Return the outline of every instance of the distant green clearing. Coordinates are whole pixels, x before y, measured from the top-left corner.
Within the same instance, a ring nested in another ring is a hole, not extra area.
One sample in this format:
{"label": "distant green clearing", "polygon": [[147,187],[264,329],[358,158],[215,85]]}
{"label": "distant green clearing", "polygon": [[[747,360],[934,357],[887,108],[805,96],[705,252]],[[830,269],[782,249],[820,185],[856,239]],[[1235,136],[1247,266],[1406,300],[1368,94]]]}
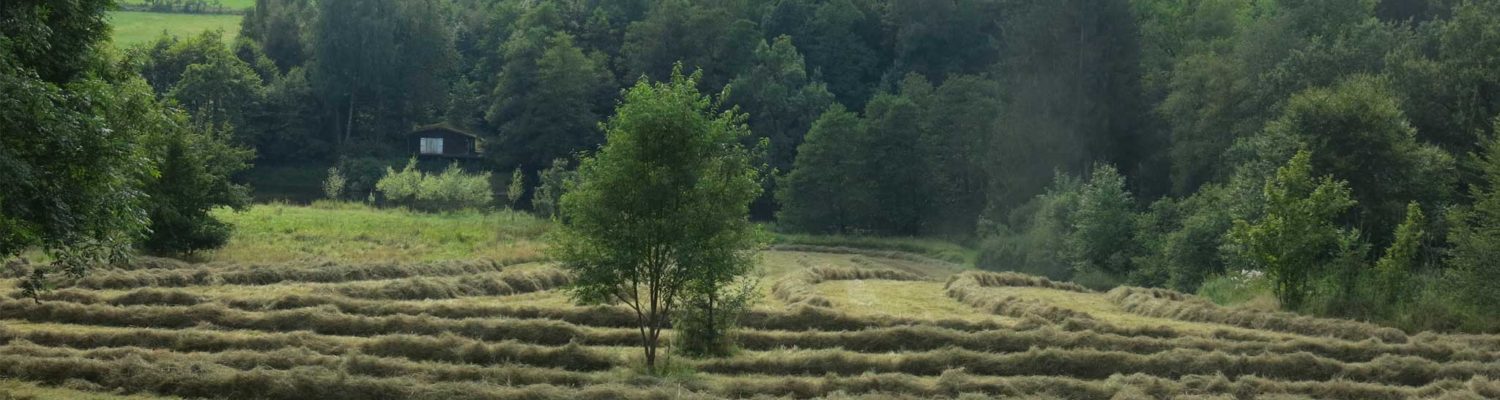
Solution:
{"label": "distant green clearing", "polygon": [[[256,0],[220,0],[219,5],[220,6],[227,10],[242,10],[250,8],[254,6]],[[142,0],[124,0],[119,2],[120,5],[133,9],[137,9],[134,7],[146,7],[149,2]],[[213,8],[212,3],[208,7]]]}
{"label": "distant green clearing", "polygon": [[[109,18],[114,30],[113,36],[116,46],[125,47],[155,39],[165,32],[171,35],[181,37],[194,35],[208,30],[223,29],[226,42],[237,36],[239,31],[241,16],[234,15],[184,14],[139,12],[122,12],[110,12]],[[235,0],[226,3],[249,3],[249,0]]]}

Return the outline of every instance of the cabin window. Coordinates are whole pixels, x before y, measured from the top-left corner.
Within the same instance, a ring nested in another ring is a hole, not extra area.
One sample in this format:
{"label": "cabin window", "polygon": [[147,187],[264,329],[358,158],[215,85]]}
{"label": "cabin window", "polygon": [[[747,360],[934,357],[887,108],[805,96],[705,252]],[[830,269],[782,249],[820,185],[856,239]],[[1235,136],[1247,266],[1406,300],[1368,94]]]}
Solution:
{"label": "cabin window", "polygon": [[420,138],[420,154],[444,154],[443,150],[444,142],[442,138]]}

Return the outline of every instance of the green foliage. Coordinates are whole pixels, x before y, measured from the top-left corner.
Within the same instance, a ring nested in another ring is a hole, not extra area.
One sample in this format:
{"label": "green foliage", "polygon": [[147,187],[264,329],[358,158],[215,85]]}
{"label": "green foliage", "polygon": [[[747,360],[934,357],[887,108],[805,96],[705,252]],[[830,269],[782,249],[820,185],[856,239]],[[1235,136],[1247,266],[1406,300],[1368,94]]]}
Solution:
{"label": "green foliage", "polygon": [[288,72],[294,67],[304,65],[311,50],[303,34],[318,16],[319,9],[309,0],[256,0],[254,7],[249,9],[242,19],[240,32],[242,36],[252,40],[264,50],[268,58],[274,62],[281,72]]}
{"label": "green foliage", "polygon": [[387,167],[385,175],[376,183],[375,189],[381,193],[385,200],[398,204],[409,206],[414,206],[422,187],[422,182],[425,176],[417,167],[416,159],[412,158],[401,171],[397,171],[391,167]]}
{"label": "green foliage", "polygon": [[792,230],[819,233],[852,233],[863,224],[862,216],[874,211],[864,182],[859,182],[852,176],[864,163],[852,147],[866,140],[864,126],[858,115],[839,105],[835,105],[814,122],[798,152],[794,167],[789,173],[781,177],[776,198],[783,205],[778,214],[779,223]]}
{"label": "green foliage", "polygon": [[1084,181],[1060,173],[1048,191],[1012,213],[1008,221],[997,226],[981,226],[986,230],[978,264],[981,268],[999,271],[1017,271],[1035,274],[1058,280],[1087,279],[1092,287],[1109,288],[1137,272],[1132,259],[1140,252],[1137,240],[1137,217],[1134,198],[1126,188],[1124,177],[1112,166],[1100,163]]}
{"label": "green foliage", "polygon": [[341,200],[347,184],[346,178],[343,173],[336,166],[328,169],[328,173],[326,178],[323,183],[323,189],[325,197],[330,200]]}
{"label": "green foliage", "polygon": [[652,4],[643,19],[631,22],[624,32],[621,61],[625,69],[627,78],[647,77],[660,80],[668,78],[676,63],[680,63],[689,68],[704,71],[700,83],[705,88],[721,88],[754,62],[757,46],[763,39],[754,22],[740,19],[722,7],[714,4],[684,0],[664,0]]}
{"label": "green foliage", "polygon": [[493,192],[490,185],[490,174],[487,172],[479,174],[470,174],[465,172],[455,163],[449,165],[441,174],[426,174],[421,178],[416,198],[420,208],[431,210],[449,210],[482,209],[489,207],[493,201]]}
{"label": "green foliage", "polygon": [[718,111],[711,99],[698,93],[698,74],[684,77],[678,69],[667,82],[651,83],[643,80],[627,92],[615,116],[606,123],[606,144],[599,152],[582,160],[576,182],[562,198],[562,226],[551,239],[553,256],[578,277],[572,293],[579,299],[590,302],[618,301],[636,312],[647,369],[655,372],[659,334],[683,300],[698,295],[718,293],[754,266],[754,252],[762,241],[758,227],[747,220],[748,204],[760,194],[760,172],[752,163],[753,155],[739,144],[748,134],[742,114]]}
{"label": "green foliage", "polygon": [[1077,210],[1072,214],[1072,233],[1066,241],[1072,253],[1071,257],[1079,270],[1100,272],[1122,278],[1133,270],[1130,258],[1134,249],[1133,235],[1135,230],[1134,199],[1126,189],[1125,180],[1113,166],[1097,164],[1078,196]]}
{"label": "green foliage", "polygon": [[1266,210],[1264,216],[1253,222],[1238,218],[1230,233],[1231,257],[1242,259],[1244,264],[1265,273],[1272,282],[1273,291],[1284,306],[1299,310],[1314,288],[1315,280],[1325,266],[1336,262],[1358,233],[1337,226],[1336,219],[1357,203],[1351,198],[1347,184],[1327,176],[1315,178],[1312,171],[1312,154],[1306,151],[1299,151],[1286,165],[1278,169],[1274,177],[1265,183]]}
{"label": "green foliage", "polygon": [[1426,235],[1427,218],[1418,203],[1413,202],[1407,206],[1405,221],[1395,228],[1394,240],[1374,266],[1375,282],[1380,301],[1388,305],[1400,305],[1410,301],[1418,288],[1410,285],[1410,283],[1422,265],[1422,248]]}
{"label": "green foliage", "polygon": [[513,172],[512,177],[507,187],[507,198],[510,209],[514,210],[518,208],[520,200],[526,191],[525,178],[523,170],[518,167]]}
{"label": "green foliage", "polygon": [[1084,183],[1075,177],[1059,173],[1048,191],[1013,211],[1005,221],[980,221],[980,228],[984,236],[976,265],[980,268],[993,271],[1013,271],[1042,276],[1055,280],[1069,280],[1076,271],[1068,244],[1069,238],[1073,233],[1073,214],[1077,210],[1080,196]]}
{"label": "green foliage", "polygon": [[923,161],[929,165],[926,188],[930,204],[923,219],[923,233],[960,238],[969,237],[974,234],[976,218],[986,207],[988,190],[992,179],[988,166],[992,156],[984,149],[989,149],[1002,111],[1002,90],[999,82],[972,75],[951,76],[927,96],[922,96],[920,87],[926,83],[918,78],[910,77],[904,82],[903,94],[914,96],[923,109],[921,146],[924,152]]}
{"label": "green foliage", "polygon": [[[494,88],[494,103],[490,104],[485,119],[498,128],[498,140],[485,142],[487,153],[500,165],[520,165],[527,171],[541,170],[552,160],[594,147],[599,143],[598,122],[607,112],[609,93],[613,87],[612,78],[604,68],[605,62],[596,55],[589,55],[575,45],[573,37],[565,33],[554,33],[547,26],[525,26],[504,43],[505,63],[500,71],[499,82]],[[532,13],[545,13],[551,6],[544,5],[536,8]]]}
{"label": "green foliage", "polygon": [[321,0],[313,3],[317,15],[330,17],[313,19],[307,30],[309,45],[317,61],[308,67],[309,80],[318,98],[327,108],[323,123],[336,133],[341,145],[356,140],[381,144],[387,137],[401,134],[427,116],[430,109],[440,103],[448,87],[446,80],[458,57],[453,47],[452,31],[443,23],[440,2],[436,0]]}
{"label": "green foliage", "polygon": [[553,160],[552,166],[539,172],[539,183],[533,196],[532,204],[536,213],[545,218],[554,218],[558,216],[558,208],[562,196],[576,176],[576,172],[569,170],[569,162],[566,158]]}
{"label": "green foliage", "polygon": [[760,281],[751,279],[738,284],[726,282],[726,287],[719,288],[699,287],[689,291],[690,295],[683,298],[680,307],[672,318],[673,327],[676,333],[673,343],[676,351],[691,356],[728,356],[736,349],[734,331],[738,327],[741,316],[748,311],[758,297],[759,293],[757,287]]}
{"label": "green foliage", "polygon": [[[1453,182],[1454,170],[1452,157],[1428,145],[1420,144],[1400,108],[1398,102],[1383,80],[1368,76],[1355,76],[1331,88],[1314,88],[1292,96],[1280,117],[1267,125],[1267,135],[1284,149],[1295,143],[1305,144],[1313,156],[1311,160],[1314,171],[1346,181],[1354,200],[1358,202],[1355,226],[1366,232],[1384,231],[1376,235],[1374,242],[1382,245],[1392,242],[1385,232],[1399,223],[1409,201],[1434,203],[1446,200]],[[1289,155],[1264,155],[1269,160],[1283,159]],[[1283,153],[1287,150],[1278,150],[1271,153]]]}
{"label": "green foliage", "polygon": [[246,206],[249,200],[248,188],[230,182],[230,176],[248,167],[254,152],[230,145],[225,134],[210,127],[197,128],[187,125],[185,116],[178,116],[178,128],[161,133],[165,136],[152,146],[159,174],[145,184],[145,192],[150,198],[147,208],[150,220],[149,233],[140,246],[148,251],[159,254],[191,254],[197,251],[221,247],[228,241],[231,228],[210,213],[213,208],[224,206],[239,208]]}
{"label": "green foliage", "polygon": [[1463,311],[1474,315],[1478,319],[1469,319],[1467,323],[1491,330],[1495,327],[1496,310],[1500,310],[1500,295],[1493,287],[1494,282],[1500,281],[1500,265],[1494,261],[1500,259],[1500,140],[1492,136],[1483,143],[1482,152],[1475,155],[1477,167],[1482,173],[1484,182],[1470,187],[1471,196],[1476,200],[1472,208],[1460,210],[1452,214],[1450,223],[1453,227],[1449,235],[1451,250],[1451,270],[1445,286],[1454,290],[1460,300],[1455,301]]}
{"label": "green foliage", "polygon": [[386,201],[420,210],[433,211],[451,211],[473,209],[483,209],[490,206],[493,201],[493,192],[490,185],[490,173],[471,174],[465,172],[455,163],[449,165],[442,173],[428,174],[419,169],[415,158],[412,158],[400,172],[388,167],[386,174],[375,185],[376,190],[381,193]]}
{"label": "green foliage", "polygon": [[168,91],[168,95],[177,101],[194,116],[195,123],[211,125],[217,124],[238,127],[246,126],[245,110],[253,110],[264,95],[263,83],[260,76],[246,63],[223,49],[221,44],[219,50],[210,54],[201,62],[187,65]]}

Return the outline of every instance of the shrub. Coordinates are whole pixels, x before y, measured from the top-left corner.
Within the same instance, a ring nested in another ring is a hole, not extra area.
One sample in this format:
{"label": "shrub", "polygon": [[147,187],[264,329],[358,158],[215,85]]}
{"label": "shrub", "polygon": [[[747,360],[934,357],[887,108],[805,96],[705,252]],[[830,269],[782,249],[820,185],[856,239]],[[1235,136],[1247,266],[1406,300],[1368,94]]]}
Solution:
{"label": "shrub", "polygon": [[488,207],[493,201],[493,193],[490,186],[490,173],[475,175],[465,174],[456,163],[451,165],[440,174],[424,176],[419,186],[419,191],[416,197],[422,208],[430,210],[448,210],[475,209]]}
{"label": "shrub", "polygon": [[1272,289],[1282,304],[1291,309],[1300,309],[1313,290],[1319,267],[1337,262],[1344,252],[1338,251],[1346,244],[1356,240],[1359,233],[1340,228],[1335,220],[1355,204],[1346,183],[1334,180],[1331,176],[1313,177],[1310,152],[1300,151],[1270,179],[1266,181],[1263,191],[1266,198],[1266,215],[1255,221],[1237,220],[1230,234],[1231,256],[1243,260],[1243,264],[1265,272],[1273,284]]}
{"label": "shrub", "polygon": [[532,202],[534,210],[541,216],[545,218],[552,218],[557,216],[561,198],[570,182],[576,176],[576,172],[568,170],[569,166],[568,159],[553,159],[552,166],[539,173],[539,184],[534,193]]}
{"label": "shrub", "polygon": [[387,166],[385,175],[376,183],[376,190],[380,192],[386,200],[394,203],[409,206],[415,206],[415,202],[420,191],[424,175],[417,167],[417,162],[416,158],[411,158],[403,169],[399,171]]}
{"label": "shrub", "polygon": [[331,167],[328,171],[328,175],[323,184],[324,193],[326,198],[332,200],[340,200],[344,192],[347,183],[343,174],[337,167]]}
{"label": "shrub", "polygon": [[376,187],[388,201],[418,209],[433,211],[445,211],[488,207],[493,201],[493,193],[490,186],[490,174],[486,173],[474,175],[463,172],[456,163],[450,165],[441,174],[426,174],[418,169],[416,159],[412,158],[400,172],[388,167],[386,175],[377,182]]}

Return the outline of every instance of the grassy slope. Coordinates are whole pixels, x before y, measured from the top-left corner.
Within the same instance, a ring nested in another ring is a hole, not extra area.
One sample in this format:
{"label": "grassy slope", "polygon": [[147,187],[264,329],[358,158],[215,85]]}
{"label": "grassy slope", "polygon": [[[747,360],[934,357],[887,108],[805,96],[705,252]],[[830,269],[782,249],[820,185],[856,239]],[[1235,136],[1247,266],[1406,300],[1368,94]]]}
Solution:
{"label": "grassy slope", "polygon": [[114,43],[119,47],[126,47],[152,40],[160,36],[163,32],[180,37],[198,34],[205,31],[218,29],[223,31],[226,43],[238,35],[241,15],[218,15],[178,14],[122,11],[109,13],[109,20],[113,28]]}

